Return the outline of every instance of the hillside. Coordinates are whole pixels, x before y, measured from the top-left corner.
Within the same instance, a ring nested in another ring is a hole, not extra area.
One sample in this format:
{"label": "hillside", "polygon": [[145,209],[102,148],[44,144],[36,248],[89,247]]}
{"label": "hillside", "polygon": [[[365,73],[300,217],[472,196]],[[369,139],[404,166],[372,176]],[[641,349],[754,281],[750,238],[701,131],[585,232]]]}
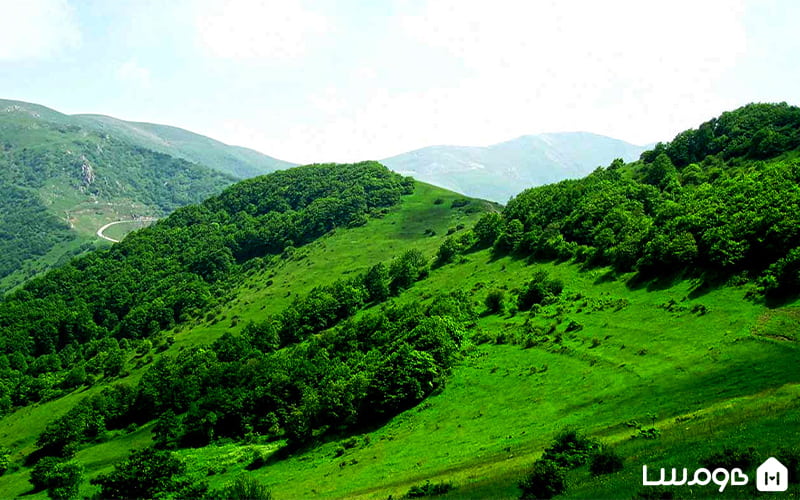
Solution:
{"label": "hillside", "polygon": [[754,469],[771,455],[791,468],[790,498],[799,496],[800,437],[789,431],[800,426],[800,273],[800,109],[785,105],[751,105],[725,114],[656,147],[631,164],[615,161],[586,177],[523,191],[505,209],[400,176],[375,163],[297,167],[240,183],[198,205],[187,206],[108,249],[88,254],[26,285],[0,302],[0,381],[0,455],[9,461],[0,486],[9,496],[230,497],[244,490],[278,498],[409,498],[438,493],[443,498],[511,498],[562,495],[579,498],[671,498],[719,496],[717,484],[649,489],[641,485],[642,467],[741,467],[750,478],[748,486],[728,486],[726,497],[754,497]]}
{"label": "hillside", "polygon": [[[185,204],[201,201],[234,182],[235,178],[222,172],[254,174],[269,171],[282,164],[248,150],[226,146],[198,135],[170,127],[143,125],[141,130],[153,129],[150,135],[136,139],[132,133],[139,128],[118,120],[65,115],[42,106],[14,101],[0,100],[0,143],[3,149],[0,155],[0,226],[0,256],[0,291],[10,289],[45,269],[94,246],[98,242],[94,232],[107,222],[124,219],[158,218]],[[124,227],[129,230],[142,226],[135,223]],[[205,157],[209,161],[195,162]]]}
{"label": "hillside", "polygon": [[404,175],[410,175],[418,179],[471,196],[505,203],[522,188],[547,184],[570,178],[581,178],[599,166],[606,165],[616,158],[622,158],[626,161],[634,161],[645,148],[607,137],[583,132],[532,135],[523,137],[486,147],[432,146],[384,159],[382,163]]}
{"label": "hillside", "polygon": [[107,133],[125,140],[135,145],[209,167],[241,179],[265,174],[276,170],[288,168],[295,164],[273,158],[248,148],[227,145],[213,139],[176,127],[147,123],[126,121],[107,116],[86,114],[73,116],[76,120],[80,120],[85,127],[101,133]]}

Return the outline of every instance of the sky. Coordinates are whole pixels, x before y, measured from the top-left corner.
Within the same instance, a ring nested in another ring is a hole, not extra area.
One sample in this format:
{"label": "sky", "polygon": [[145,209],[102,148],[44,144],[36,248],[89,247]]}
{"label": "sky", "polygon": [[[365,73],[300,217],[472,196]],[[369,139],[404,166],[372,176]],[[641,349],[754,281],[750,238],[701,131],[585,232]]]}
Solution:
{"label": "sky", "polygon": [[679,132],[749,102],[800,102],[800,33],[800,3],[793,0],[546,1],[396,0],[230,0],[0,0],[4,21],[0,34],[0,97],[33,102],[67,113],[99,113],[123,119],[173,125],[296,163],[379,159],[433,144],[487,145],[529,134],[566,131],[588,131],[642,144],[670,140]]}

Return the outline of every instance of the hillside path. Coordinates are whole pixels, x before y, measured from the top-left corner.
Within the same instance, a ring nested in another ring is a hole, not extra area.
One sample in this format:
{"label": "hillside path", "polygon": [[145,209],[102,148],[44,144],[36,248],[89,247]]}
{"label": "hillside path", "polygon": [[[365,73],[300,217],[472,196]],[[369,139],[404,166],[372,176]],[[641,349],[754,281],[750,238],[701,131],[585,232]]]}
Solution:
{"label": "hillside path", "polygon": [[103,234],[103,232],[111,226],[122,223],[143,222],[152,222],[158,219],[152,217],[145,217],[138,219],[124,220],[114,221],[106,224],[99,228],[96,233],[98,237],[109,241],[118,244],[119,240],[114,239]]}

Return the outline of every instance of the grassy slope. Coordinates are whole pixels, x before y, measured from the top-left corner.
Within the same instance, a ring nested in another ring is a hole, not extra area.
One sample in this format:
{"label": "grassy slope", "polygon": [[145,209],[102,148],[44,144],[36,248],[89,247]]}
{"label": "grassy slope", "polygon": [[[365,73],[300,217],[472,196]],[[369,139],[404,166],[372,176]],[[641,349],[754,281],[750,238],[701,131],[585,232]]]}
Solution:
{"label": "grassy slope", "polygon": [[[469,228],[481,213],[467,214],[463,210],[449,208],[452,201],[464,197],[432,186],[418,183],[414,194],[404,197],[401,205],[390,210],[386,217],[370,220],[366,226],[336,232],[298,251],[292,260],[281,261],[278,267],[268,272],[253,272],[233,299],[209,317],[190,325],[182,325],[175,337],[176,342],[168,352],[173,353],[184,346],[209,343],[228,330],[238,331],[245,322],[240,320],[233,328],[230,321],[236,316],[242,319],[260,319],[271,313],[277,313],[291,301],[294,295],[306,293],[316,285],[332,282],[346,272],[359,272],[380,261],[385,261],[409,248],[420,248],[432,257],[449,228],[462,223]],[[15,449],[12,459],[18,460],[36,450],[35,441],[48,422],[65,413],[81,399],[104,388],[98,385],[87,390],[76,391],[65,397],[20,410],[0,420],[0,444]],[[149,441],[149,432],[147,428],[130,435],[122,434],[111,441],[81,450],[76,457],[87,466],[87,479],[109,470],[113,463],[125,457],[132,447],[142,447]],[[0,476],[0,497],[21,495],[30,492],[29,469],[23,469]],[[131,368],[129,377],[110,381],[134,384],[146,368]],[[86,483],[81,493],[90,494],[94,489]],[[488,203],[475,201],[473,206],[489,207]],[[437,235],[432,237],[425,234],[426,229],[432,229]],[[132,358],[127,366],[131,367],[141,360]],[[43,491],[30,498],[47,498]],[[264,287],[268,279],[275,281],[271,287]],[[434,204],[440,198],[442,203]]]}
{"label": "grassy slope", "polygon": [[[343,442],[330,442],[251,472],[272,488],[276,498],[324,497],[377,498],[396,497],[428,479],[452,481],[458,488],[449,497],[517,497],[516,482],[558,431],[569,424],[616,445],[627,461],[624,472],[594,479],[583,468],[569,474],[570,494],[582,497],[630,497],[640,489],[641,465],[696,467],[699,458],[730,445],[757,447],[764,456],[776,452],[777,444],[799,446],[800,437],[785,430],[799,428],[800,369],[797,343],[800,311],[798,301],[773,310],[744,300],[744,288],[726,287],[698,293],[687,280],[667,286],[634,289],[608,278],[603,269],[584,272],[572,264],[540,264],[565,281],[567,293],[579,291],[585,296],[565,310],[556,330],[563,333],[570,319],[583,324],[583,330],[564,334],[561,346],[550,342],[528,349],[515,345],[482,344],[470,350],[441,393],[388,422],[385,426],[357,437],[358,444],[336,459],[334,454]],[[184,329],[173,348],[207,342],[229,329],[238,330],[245,321],[279,311],[294,295],[392,256],[409,247],[421,248],[432,256],[448,228],[472,218],[448,207],[455,196],[421,184],[415,193],[383,219],[324,238],[269,273],[255,273],[215,316]],[[521,287],[536,266],[508,258],[492,260],[486,251],[469,255],[464,263],[445,266],[404,294],[402,300],[425,300],[437,292],[455,289],[472,290],[478,304],[489,289]],[[266,453],[277,448],[276,444],[239,445],[230,443],[196,450],[182,450],[192,469],[218,487],[246,467],[254,449]],[[0,422],[0,444],[13,444],[28,453],[46,421],[68,409],[83,394],[77,394],[8,416]],[[77,458],[86,463],[88,478],[107,470],[132,448],[147,444],[149,428],[83,449]],[[477,328],[493,336],[520,332],[528,313],[480,317]],[[0,490],[16,496],[29,490],[26,469],[0,477]],[[651,418],[663,434],[656,440],[629,439],[634,431],[624,424],[633,419],[650,426]],[[673,299],[686,309],[672,313],[660,306]],[[704,304],[710,312],[704,315],[689,312],[693,304]],[[606,304],[621,298],[629,304],[620,310]],[[422,236],[428,227],[436,232],[436,237]],[[536,318],[544,326],[557,318]],[[86,484],[81,492],[88,494],[94,490]],[[132,370],[131,379],[139,376],[142,370]],[[434,206],[437,196],[446,201]]]}
{"label": "grassy slope", "polygon": [[[548,345],[527,349],[517,346],[484,344],[474,349],[454,373],[443,392],[361,439],[360,446],[335,459],[334,451],[341,443],[332,443],[254,472],[259,478],[271,485],[277,498],[310,497],[384,498],[405,493],[409,487],[429,479],[453,481],[458,487],[451,497],[517,497],[516,482],[554,436],[564,426],[573,426],[621,446],[620,451],[629,458],[626,471],[608,478],[590,479],[584,469],[571,474],[572,492],[578,496],[629,497],[640,489],[641,464],[661,466],[665,457],[688,467],[696,466],[698,458],[720,450],[726,443],[758,447],[765,455],[777,451],[772,438],[800,425],[798,345],[753,334],[753,327],[778,312],[744,301],[742,288],[721,288],[685,303],[701,303],[712,311],[706,315],[669,312],[658,306],[672,299],[679,301],[690,293],[689,281],[661,290],[630,290],[620,282],[602,282],[599,271],[581,272],[576,266],[545,264],[552,274],[564,278],[568,290],[582,290],[589,299],[623,298],[631,302],[625,309],[566,313],[586,327],[573,335],[564,334],[563,350]],[[504,259],[492,262],[486,252],[470,255],[468,263],[436,270],[429,279],[415,286],[405,300],[421,299],[441,289],[474,289],[475,284],[518,287],[533,270],[523,262]],[[648,425],[652,414],[663,438],[654,441],[630,440],[633,431],[623,424],[633,419]],[[513,318],[483,317],[478,326],[493,334],[520,329],[524,315]],[[781,445],[799,445],[799,437],[782,435]],[[600,338],[600,345],[592,347],[593,338]],[[797,319],[789,326],[798,332]],[[215,459],[204,451],[209,464]],[[564,331],[566,319],[557,329]]]}

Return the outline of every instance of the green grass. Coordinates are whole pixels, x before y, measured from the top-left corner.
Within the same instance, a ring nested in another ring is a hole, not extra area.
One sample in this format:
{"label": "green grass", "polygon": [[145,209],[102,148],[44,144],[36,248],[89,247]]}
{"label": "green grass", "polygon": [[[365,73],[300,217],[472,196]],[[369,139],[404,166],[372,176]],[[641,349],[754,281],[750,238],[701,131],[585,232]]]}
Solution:
{"label": "green grass", "polygon": [[[356,436],[356,444],[337,457],[347,435],[248,472],[271,487],[276,498],[397,498],[427,480],[452,482],[456,488],[442,498],[517,498],[516,484],[556,433],[570,425],[614,446],[625,459],[624,471],[593,479],[585,467],[568,473],[568,497],[629,498],[641,489],[641,466],[659,467],[674,464],[695,468],[699,459],[727,446],[754,447],[766,457],[780,445],[800,447],[800,437],[793,432],[800,424],[800,359],[797,342],[800,302],[772,309],[745,299],[746,287],[722,287],[699,292],[694,281],[680,280],[668,287],[644,286],[633,289],[601,269],[586,271],[570,263],[531,264],[510,258],[492,259],[487,250],[467,255],[462,263],[442,266],[401,296],[400,301],[426,301],[437,293],[458,289],[470,292],[479,312],[489,289],[506,289],[507,303],[538,267],[563,280],[568,301],[561,307],[547,306],[529,322],[554,330],[547,340],[529,348],[502,342],[522,336],[530,313],[479,316],[472,334],[492,340],[466,348],[464,358],[449,377],[443,390],[378,428]],[[169,351],[210,342],[226,331],[238,332],[244,323],[281,311],[296,295],[387,260],[406,249],[419,248],[432,257],[449,229],[461,223],[469,227],[477,215],[449,208],[457,195],[421,184],[401,206],[359,228],[339,230],[267,270],[254,271],[211,317],[180,328]],[[219,487],[247,468],[254,450],[268,455],[281,445],[256,441],[251,444],[225,442],[204,448],[180,450],[194,475],[206,476],[211,487]],[[28,453],[45,423],[70,408],[83,394],[73,395],[14,413],[0,421],[0,442]],[[80,449],[77,457],[87,466],[87,479],[105,471],[130,451],[149,442],[149,427]],[[0,491],[19,496],[30,490],[25,469],[0,477]],[[660,430],[659,439],[632,439],[631,421]],[[132,371],[127,382],[134,382],[146,368]],[[565,331],[572,320],[584,327],[577,331]],[[693,494],[712,495],[717,491],[709,487]],[[96,491],[86,484],[80,493],[88,495]],[[708,313],[691,312],[701,304]]]}

